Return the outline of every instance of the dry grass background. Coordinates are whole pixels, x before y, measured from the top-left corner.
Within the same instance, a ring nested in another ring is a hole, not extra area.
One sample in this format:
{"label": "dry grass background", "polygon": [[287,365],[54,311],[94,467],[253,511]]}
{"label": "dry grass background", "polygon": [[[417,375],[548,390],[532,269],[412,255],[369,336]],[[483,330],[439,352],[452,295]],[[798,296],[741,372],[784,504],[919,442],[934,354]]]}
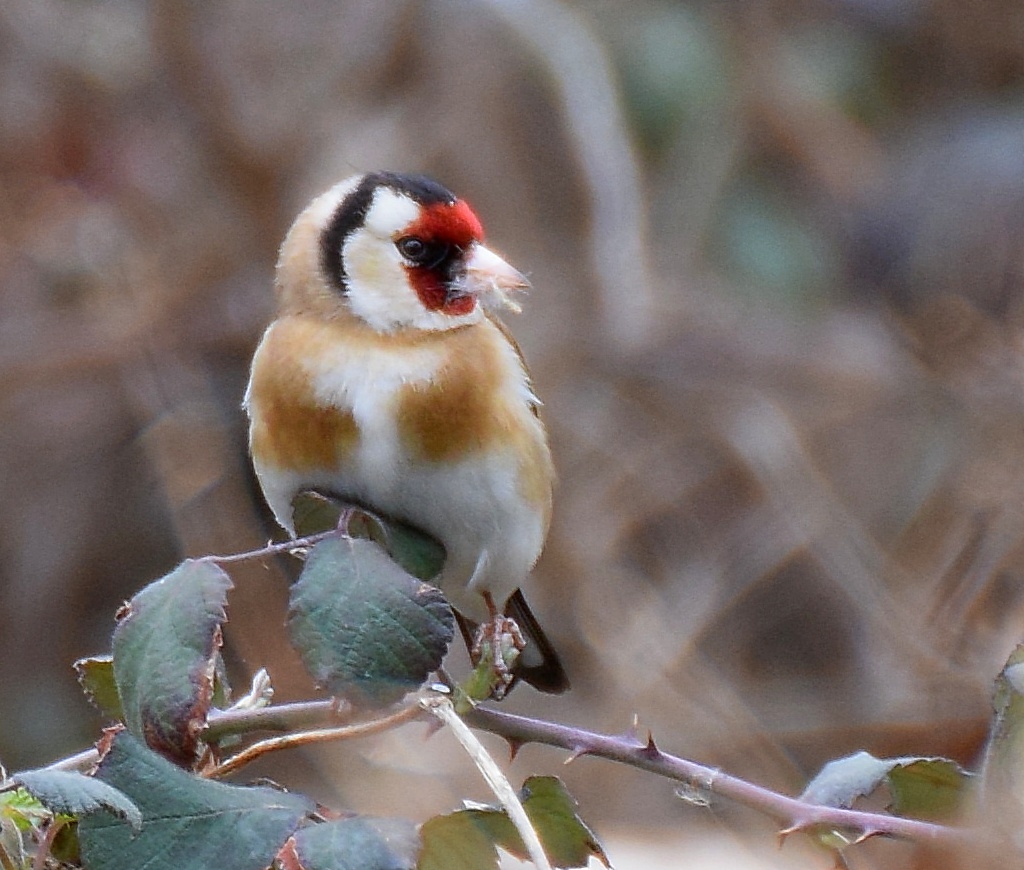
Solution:
{"label": "dry grass background", "polygon": [[[972,765],[986,733],[991,681],[1024,630],[1024,430],[1020,331],[1024,321],[1024,7],[1014,0],[749,0],[743,4],[532,0],[355,0],[298,4],[7,0],[0,14],[0,761],[13,768],[42,763],[91,741],[99,725],[78,693],[69,662],[107,647],[116,605],[185,555],[246,550],[274,533],[247,466],[240,402],[249,356],[269,316],[275,247],[306,200],[345,174],[380,167],[431,172],[476,206],[495,245],[532,276],[535,288],[514,326],[543,397],[561,477],[554,529],[529,593],[566,654],[575,690],[563,700],[516,692],[509,707],[602,730],[623,731],[636,713],[666,748],[792,792],[825,760],[850,751],[949,755]],[[421,817],[487,793],[446,738],[403,733],[379,742],[280,760],[266,771],[350,809]],[[548,769],[564,776],[598,831],[674,842],[680,862],[695,828],[755,832],[755,852],[776,863],[770,824],[726,805],[698,813],[649,776],[586,760],[564,770],[552,751],[527,747],[513,767],[513,778]],[[281,634],[286,567],[239,570],[227,648],[237,673],[266,663],[283,698],[309,691]],[[914,866],[909,848],[881,843],[859,850],[854,867]],[[782,866],[828,866],[787,845]]]}

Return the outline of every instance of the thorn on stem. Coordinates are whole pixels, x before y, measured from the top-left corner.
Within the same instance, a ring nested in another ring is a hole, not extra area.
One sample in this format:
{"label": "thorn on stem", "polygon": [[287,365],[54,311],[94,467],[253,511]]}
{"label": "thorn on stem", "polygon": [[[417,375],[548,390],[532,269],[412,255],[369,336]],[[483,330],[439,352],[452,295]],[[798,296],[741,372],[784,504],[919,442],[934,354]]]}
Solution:
{"label": "thorn on stem", "polygon": [[661,754],[655,743],[652,732],[648,731],[647,741],[641,750],[641,754],[646,758],[653,759],[658,758]]}
{"label": "thorn on stem", "polygon": [[591,753],[591,750],[582,745],[578,745],[571,748],[570,754],[562,764],[567,765],[583,756]]}
{"label": "thorn on stem", "polygon": [[431,738],[439,731],[443,729],[444,724],[440,719],[432,718],[426,722],[427,728],[424,738],[425,741]]}

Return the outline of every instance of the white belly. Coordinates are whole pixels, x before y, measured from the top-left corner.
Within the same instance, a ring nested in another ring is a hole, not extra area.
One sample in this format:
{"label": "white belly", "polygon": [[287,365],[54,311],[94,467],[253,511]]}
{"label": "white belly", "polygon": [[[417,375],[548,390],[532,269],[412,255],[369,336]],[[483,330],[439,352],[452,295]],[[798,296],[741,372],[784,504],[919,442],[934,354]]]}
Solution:
{"label": "white belly", "polygon": [[[291,500],[297,492],[307,488],[322,489],[403,520],[439,539],[446,547],[447,557],[440,583],[451,603],[468,616],[482,621],[488,615],[481,593],[489,591],[498,607],[520,585],[540,554],[546,533],[546,515],[522,495],[520,458],[501,446],[476,451],[456,461],[429,462],[411,457],[401,445],[394,412],[399,391],[408,385],[432,379],[442,357],[427,348],[398,356],[361,349],[357,355],[340,346],[313,376],[319,401],[351,410],[359,431],[359,445],[342,467],[313,473],[298,473],[255,464],[267,500],[279,522],[292,533]],[[525,399],[522,403],[523,422],[543,440],[543,431]]]}
{"label": "white belly", "polygon": [[546,531],[542,515],[518,494],[514,465],[506,455],[475,456],[456,465],[410,466],[407,457],[393,454],[393,461],[382,466],[383,452],[376,446],[357,458],[350,468],[309,476],[267,468],[256,468],[268,501],[278,520],[291,532],[291,499],[304,488],[320,489],[401,519],[439,539],[445,547],[447,556],[440,584],[452,604],[463,613],[480,621],[488,615],[481,593],[488,590],[499,607],[522,582],[540,554]]}

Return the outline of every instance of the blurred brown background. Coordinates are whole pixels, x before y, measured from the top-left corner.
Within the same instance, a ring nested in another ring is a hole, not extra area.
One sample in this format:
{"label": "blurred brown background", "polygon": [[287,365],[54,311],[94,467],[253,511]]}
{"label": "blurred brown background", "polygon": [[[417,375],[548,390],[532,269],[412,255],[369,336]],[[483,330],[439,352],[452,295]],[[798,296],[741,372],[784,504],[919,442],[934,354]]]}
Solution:
{"label": "blurred brown background", "polygon": [[[862,747],[880,754],[946,754],[973,765],[987,725],[991,681],[1024,630],[1024,369],[1024,5],[1012,0],[748,0],[744,3],[520,0],[355,0],[293,4],[8,0],[0,12],[0,760],[10,768],[41,764],[89,744],[101,724],[80,696],[69,663],[108,648],[115,607],[186,554],[248,550],[275,534],[248,470],[240,403],[251,352],[272,312],[270,287],[277,244],[304,202],[343,176],[377,167],[429,172],[465,197],[483,217],[492,244],[530,274],[536,287],[512,325],[529,358],[549,423],[561,477],[553,534],[528,593],[567,656],[575,691],[563,700],[517,690],[508,707],[601,730],[625,731],[636,712],[665,748],[793,792],[825,760]],[[266,771],[339,807],[421,817],[488,794],[455,748],[410,730],[377,742],[280,760]],[[711,814],[689,808],[653,777],[587,759],[563,770],[560,754],[531,746],[512,767],[513,779],[549,769],[564,776],[598,831],[678,838],[707,823],[724,833],[753,825],[758,859],[798,861],[796,848],[775,855],[770,823],[719,804]],[[309,691],[281,639],[287,565],[238,569],[228,649],[236,674],[267,665],[283,698]],[[856,853],[862,868],[911,861],[907,848],[878,843]]]}

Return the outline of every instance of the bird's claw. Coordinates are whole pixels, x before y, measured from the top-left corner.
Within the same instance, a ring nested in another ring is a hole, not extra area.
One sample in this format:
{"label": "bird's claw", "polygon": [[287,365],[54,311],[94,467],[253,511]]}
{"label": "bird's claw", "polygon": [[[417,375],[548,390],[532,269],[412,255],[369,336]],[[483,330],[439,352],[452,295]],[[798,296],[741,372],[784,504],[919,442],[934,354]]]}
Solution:
{"label": "bird's claw", "polygon": [[491,699],[501,700],[511,688],[515,679],[512,669],[521,652],[525,647],[526,641],[516,622],[511,618],[495,612],[488,621],[480,625],[470,652],[473,663],[478,667],[488,667],[490,671]]}

